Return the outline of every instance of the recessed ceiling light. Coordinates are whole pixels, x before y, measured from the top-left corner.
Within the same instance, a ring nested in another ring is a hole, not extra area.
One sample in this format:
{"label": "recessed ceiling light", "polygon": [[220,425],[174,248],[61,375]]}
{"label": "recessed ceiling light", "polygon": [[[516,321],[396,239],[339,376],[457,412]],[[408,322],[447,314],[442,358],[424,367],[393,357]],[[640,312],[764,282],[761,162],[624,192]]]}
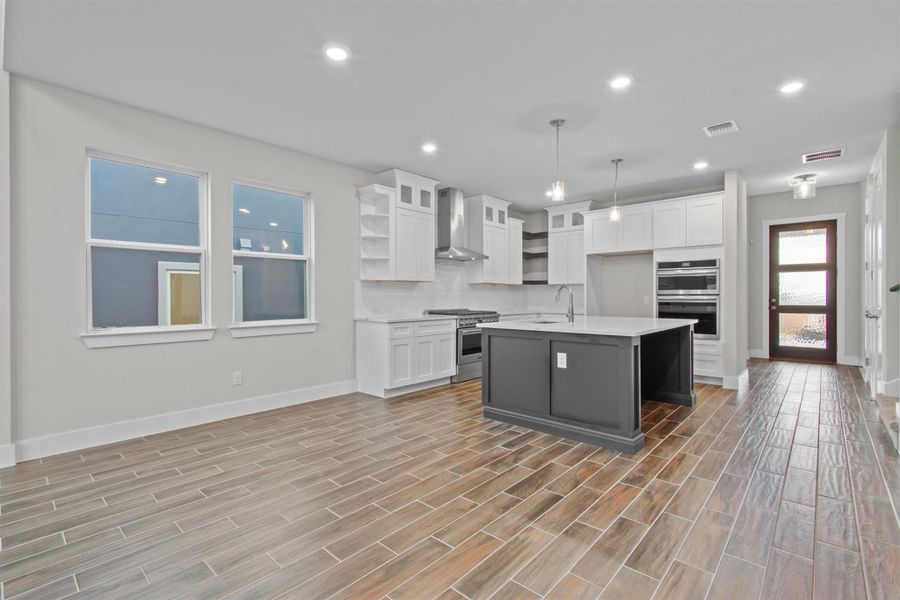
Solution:
{"label": "recessed ceiling light", "polygon": [[623,89],[629,87],[633,81],[633,78],[629,75],[617,75],[608,82],[609,86],[615,89]]}
{"label": "recessed ceiling light", "polygon": [[239,212],[245,214],[249,214],[251,213],[250,209],[241,207],[241,208],[238,209]]}
{"label": "recessed ceiling light", "polygon": [[805,82],[801,80],[792,80],[794,81],[789,81],[782,84],[778,87],[778,91],[784,94],[791,94],[795,93],[799,91],[805,87]]}
{"label": "recessed ceiling light", "polygon": [[165,185],[167,182],[167,177],[158,176],[154,178],[154,183],[158,185]]}
{"label": "recessed ceiling light", "polygon": [[278,225],[278,223],[273,221],[268,224],[272,227],[277,227]]}
{"label": "recessed ceiling light", "polygon": [[427,154],[431,154],[435,153],[437,149],[437,145],[431,142],[426,142],[421,146],[421,150]]}
{"label": "recessed ceiling light", "polygon": [[704,161],[698,161],[693,164],[693,168],[696,170],[702,170],[706,169],[709,165],[708,162]]}
{"label": "recessed ceiling light", "polygon": [[323,46],[323,51],[328,58],[335,62],[343,62],[350,58],[350,50],[346,45],[335,43],[329,43]]}

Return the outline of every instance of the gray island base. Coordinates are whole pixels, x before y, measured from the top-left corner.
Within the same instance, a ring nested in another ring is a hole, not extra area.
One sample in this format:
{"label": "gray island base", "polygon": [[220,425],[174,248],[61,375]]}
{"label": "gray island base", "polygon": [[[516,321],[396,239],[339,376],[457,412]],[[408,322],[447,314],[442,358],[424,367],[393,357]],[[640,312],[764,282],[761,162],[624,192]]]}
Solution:
{"label": "gray island base", "polygon": [[483,370],[482,395],[484,416],[490,418],[628,453],[635,453],[644,446],[644,435],[640,428],[642,399],[694,406],[696,399],[693,387],[693,320],[673,319],[607,317],[579,317],[574,323],[562,322],[509,321],[481,324],[483,339]]}

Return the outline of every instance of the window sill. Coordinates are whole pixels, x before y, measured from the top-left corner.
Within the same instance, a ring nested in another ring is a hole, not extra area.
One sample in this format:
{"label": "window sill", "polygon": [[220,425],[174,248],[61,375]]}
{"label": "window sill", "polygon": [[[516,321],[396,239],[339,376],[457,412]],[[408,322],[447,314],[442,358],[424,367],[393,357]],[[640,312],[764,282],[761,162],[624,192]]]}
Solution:
{"label": "window sill", "polygon": [[284,321],[273,321],[269,322],[250,322],[232,325],[229,329],[233,338],[240,338],[279,335],[300,334],[311,333],[315,332],[318,326],[318,322],[314,321],[304,321],[300,322]]}
{"label": "window sill", "polygon": [[130,346],[210,340],[215,332],[215,328],[205,327],[190,327],[164,328],[150,327],[148,328],[124,328],[120,330],[101,331],[86,333],[80,336],[85,345],[90,349]]}

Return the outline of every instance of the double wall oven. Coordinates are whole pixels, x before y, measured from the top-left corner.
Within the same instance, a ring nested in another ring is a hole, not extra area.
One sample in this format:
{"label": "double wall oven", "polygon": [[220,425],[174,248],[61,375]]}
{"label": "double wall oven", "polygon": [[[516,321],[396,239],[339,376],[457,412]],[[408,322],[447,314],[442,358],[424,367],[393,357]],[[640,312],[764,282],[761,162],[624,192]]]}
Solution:
{"label": "double wall oven", "polygon": [[457,320],[457,335],[456,348],[457,374],[450,379],[455,383],[480,378],[482,374],[482,334],[477,324],[487,322],[494,322],[499,321],[499,312],[493,311],[462,309],[431,309],[426,312],[431,315],[454,316]]}
{"label": "double wall oven", "polygon": [[719,293],[720,271],[718,258],[688,261],[662,262],[657,263],[656,285],[657,303],[657,316],[663,318],[682,318],[695,319],[699,322],[694,327],[695,338],[715,340],[719,339],[720,323],[720,297]]}

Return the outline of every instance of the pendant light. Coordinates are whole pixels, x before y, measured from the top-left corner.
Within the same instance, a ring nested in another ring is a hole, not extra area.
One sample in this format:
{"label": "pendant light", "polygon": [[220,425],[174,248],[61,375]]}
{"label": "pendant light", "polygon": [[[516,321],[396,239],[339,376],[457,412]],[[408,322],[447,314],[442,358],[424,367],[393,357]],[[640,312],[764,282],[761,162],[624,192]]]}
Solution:
{"label": "pendant light", "polygon": [[614,194],[614,202],[609,214],[610,221],[616,222],[620,220],[620,210],[617,203],[617,190],[618,172],[619,164],[624,160],[620,158],[617,158],[610,161],[615,165]]}
{"label": "pendant light", "polygon": [[556,129],[556,179],[551,185],[550,193],[549,195],[552,201],[557,202],[562,202],[565,198],[565,186],[559,175],[559,128],[566,123],[566,119],[555,119],[550,121],[550,125]]}
{"label": "pendant light", "polygon": [[793,189],[793,199],[808,199],[816,196],[816,188],[817,178],[816,174],[810,173],[808,174],[798,175],[791,180],[790,184]]}

